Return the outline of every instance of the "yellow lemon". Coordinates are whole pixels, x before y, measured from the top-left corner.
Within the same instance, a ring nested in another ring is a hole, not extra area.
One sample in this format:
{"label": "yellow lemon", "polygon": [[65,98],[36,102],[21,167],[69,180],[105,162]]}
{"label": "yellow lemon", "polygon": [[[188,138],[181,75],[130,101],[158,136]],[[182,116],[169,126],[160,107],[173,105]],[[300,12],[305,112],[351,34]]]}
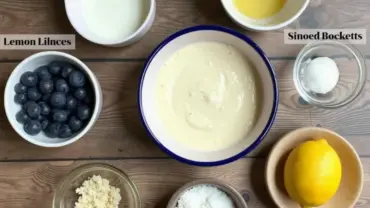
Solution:
{"label": "yellow lemon", "polygon": [[284,185],[290,197],[302,206],[306,208],[319,206],[324,204],[334,196],[340,184],[342,173],[342,169],[340,159],[335,150],[328,144],[326,140],[319,138],[321,139],[305,142],[296,147],[289,155],[284,168]]}

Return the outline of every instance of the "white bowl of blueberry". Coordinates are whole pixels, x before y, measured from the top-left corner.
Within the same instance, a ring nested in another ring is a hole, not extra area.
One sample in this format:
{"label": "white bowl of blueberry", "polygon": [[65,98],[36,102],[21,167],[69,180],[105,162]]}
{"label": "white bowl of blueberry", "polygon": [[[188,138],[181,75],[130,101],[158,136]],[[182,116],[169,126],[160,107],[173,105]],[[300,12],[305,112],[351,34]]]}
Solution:
{"label": "white bowl of blueberry", "polygon": [[86,134],[92,127],[99,116],[102,106],[102,93],[100,85],[97,79],[91,70],[80,60],[68,54],[60,52],[49,51],[37,53],[31,56],[22,61],[15,69],[10,76],[7,82],[4,95],[4,102],[6,114],[10,123],[17,133],[26,140],[36,145],[47,147],[59,147],[68,145],[76,141]]}

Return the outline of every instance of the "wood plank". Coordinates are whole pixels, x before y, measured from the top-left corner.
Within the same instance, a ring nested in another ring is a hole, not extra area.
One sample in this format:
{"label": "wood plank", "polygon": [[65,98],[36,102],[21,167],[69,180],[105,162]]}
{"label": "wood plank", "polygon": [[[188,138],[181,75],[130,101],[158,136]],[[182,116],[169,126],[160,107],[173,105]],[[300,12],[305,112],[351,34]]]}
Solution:
{"label": "wood plank", "polygon": [[[233,186],[244,195],[248,202],[249,207],[256,208],[271,208],[275,207],[269,195],[265,185],[264,173],[265,160],[261,159],[249,159],[243,158],[234,163],[219,167],[209,168],[204,168],[188,166],[169,159],[155,160],[136,160],[75,162],[71,161],[55,162],[11,163],[0,163],[0,203],[0,207],[5,208],[49,208],[51,205],[53,193],[57,184],[73,169],[83,164],[101,162],[110,164],[126,172],[134,182],[138,188],[141,198],[143,208],[164,208],[166,204],[173,193],[184,184],[192,180],[208,178],[218,179],[228,183]],[[364,208],[370,206],[370,158],[363,158],[362,161],[364,168],[364,187],[362,195],[355,208]]]}
{"label": "wood plank", "polygon": [[[77,50],[70,52],[81,58],[144,58],[167,36],[183,28],[200,24],[214,24],[221,25],[235,29],[246,34],[255,40],[266,52],[268,56],[276,57],[287,56],[296,56],[302,46],[300,45],[285,45],[283,39],[283,30],[262,33],[248,32],[242,29],[232,22],[227,16],[221,5],[220,1],[206,0],[201,1],[193,0],[157,0],[157,15],[153,27],[147,35],[138,43],[129,47],[123,48],[109,48],[96,45],[89,42],[78,36],[77,41]],[[64,10],[64,1],[58,0],[2,0],[0,6],[1,21],[0,26],[2,34],[21,33],[48,34],[71,34],[76,32],[69,23]],[[369,28],[370,15],[368,12],[370,5],[367,0],[355,0],[351,1],[343,0],[314,0],[300,19],[293,23],[290,28]],[[0,51],[0,59],[21,59],[33,53],[33,51]],[[365,53],[370,54],[368,45],[363,46],[359,46]]]}
{"label": "wood plank", "polygon": [[[101,84],[103,91],[104,101],[102,114],[94,127],[86,136],[70,146],[54,149],[41,148],[28,143],[17,135],[8,122],[4,110],[0,112],[0,160],[7,160],[65,158],[71,159],[80,158],[136,157],[161,157],[166,155],[159,150],[153,143],[142,125],[139,116],[137,106],[137,93],[138,81],[141,74],[143,63],[133,62],[120,62],[98,63],[91,62],[87,63],[97,76]],[[291,61],[274,61],[279,83],[281,100],[277,117],[277,121],[263,143],[258,149],[250,154],[253,156],[267,154],[271,145],[283,134],[296,128],[309,125],[309,112],[305,110],[306,106],[299,104],[297,94],[294,88],[291,76]],[[13,63],[4,63],[0,65],[0,83],[3,90],[8,77],[15,66]],[[303,118],[296,121],[297,117]]]}

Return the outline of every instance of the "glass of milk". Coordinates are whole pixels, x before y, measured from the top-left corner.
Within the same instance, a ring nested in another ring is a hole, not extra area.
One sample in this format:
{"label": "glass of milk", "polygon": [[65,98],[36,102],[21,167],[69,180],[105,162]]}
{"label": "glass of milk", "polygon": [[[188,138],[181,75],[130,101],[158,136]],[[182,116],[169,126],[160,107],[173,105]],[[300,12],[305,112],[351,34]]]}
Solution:
{"label": "glass of milk", "polygon": [[149,30],[154,22],[155,14],[155,0],[76,0],[65,0],[65,5],[68,18],[72,25],[78,33],[86,39],[94,43],[102,45],[115,47],[124,46],[135,43],[143,37]]}

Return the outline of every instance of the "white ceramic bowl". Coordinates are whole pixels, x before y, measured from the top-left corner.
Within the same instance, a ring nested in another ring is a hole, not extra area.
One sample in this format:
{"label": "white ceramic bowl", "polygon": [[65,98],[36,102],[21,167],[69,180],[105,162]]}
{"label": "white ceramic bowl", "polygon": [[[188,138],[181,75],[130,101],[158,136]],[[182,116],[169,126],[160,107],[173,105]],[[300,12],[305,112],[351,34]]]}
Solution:
{"label": "white ceramic bowl", "polygon": [[221,0],[224,8],[231,19],[239,25],[246,29],[257,31],[265,31],[276,30],[284,27],[290,24],[298,18],[303,12],[307,7],[310,1],[311,0],[287,0],[284,7],[282,8],[280,12],[273,16],[268,18],[259,20],[250,18],[242,14],[238,10],[234,5],[233,0]]}
{"label": "white ceramic bowl", "polygon": [[[97,79],[93,73],[82,61],[71,55],[61,52],[51,51],[47,51],[34,54],[25,59],[20,63],[15,68],[8,79],[5,89],[4,96],[4,104],[7,117],[11,125],[20,136],[29,142],[42,147],[59,147],[68,145],[76,141],[86,134],[92,127],[98,118],[102,107],[102,93],[100,85]],[[29,71],[33,71],[40,66],[50,63],[52,61],[65,61],[73,64],[83,71],[91,83],[94,91],[95,104],[93,112],[90,120],[83,130],[76,134],[71,138],[62,139],[60,138],[49,138],[42,132],[34,136],[27,135],[23,129],[23,124],[18,123],[15,118],[21,107],[21,105],[15,103],[14,98],[15,94],[14,87],[20,80],[21,75],[25,72]]]}
{"label": "white ceramic bowl", "polygon": [[[261,49],[250,39],[242,34],[230,29],[218,26],[204,25],[206,26],[196,26],[182,30],[172,35],[163,41],[153,52],[146,63],[139,86],[139,106],[143,122],[148,131],[154,139],[157,144],[166,152],[178,160],[194,165],[205,166],[212,166],[225,164],[233,161],[243,156],[253,150],[262,140],[269,130],[274,120],[278,104],[278,90],[274,72],[271,64]],[[256,74],[260,77],[261,95],[263,104],[260,115],[254,127],[246,138],[235,145],[226,149],[212,152],[203,152],[197,151],[184,147],[168,135],[159,119],[154,103],[155,103],[154,91],[157,77],[162,66],[173,53],[187,45],[203,41],[212,41],[221,42],[232,45],[241,51],[251,62],[255,66]]]}
{"label": "white ceramic bowl", "polygon": [[[65,6],[68,18],[70,22],[74,28],[81,36],[90,41],[97,44],[113,47],[121,47],[129,45],[134,43],[140,40],[149,30],[154,22],[156,10],[156,0],[147,0],[148,6],[148,13],[145,19],[139,29],[137,30],[127,38],[117,41],[111,41],[103,39],[92,32],[91,31],[86,23],[82,12],[82,8],[83,0],[65,0]],[[125,24],[124,22],[121,24]]]}

